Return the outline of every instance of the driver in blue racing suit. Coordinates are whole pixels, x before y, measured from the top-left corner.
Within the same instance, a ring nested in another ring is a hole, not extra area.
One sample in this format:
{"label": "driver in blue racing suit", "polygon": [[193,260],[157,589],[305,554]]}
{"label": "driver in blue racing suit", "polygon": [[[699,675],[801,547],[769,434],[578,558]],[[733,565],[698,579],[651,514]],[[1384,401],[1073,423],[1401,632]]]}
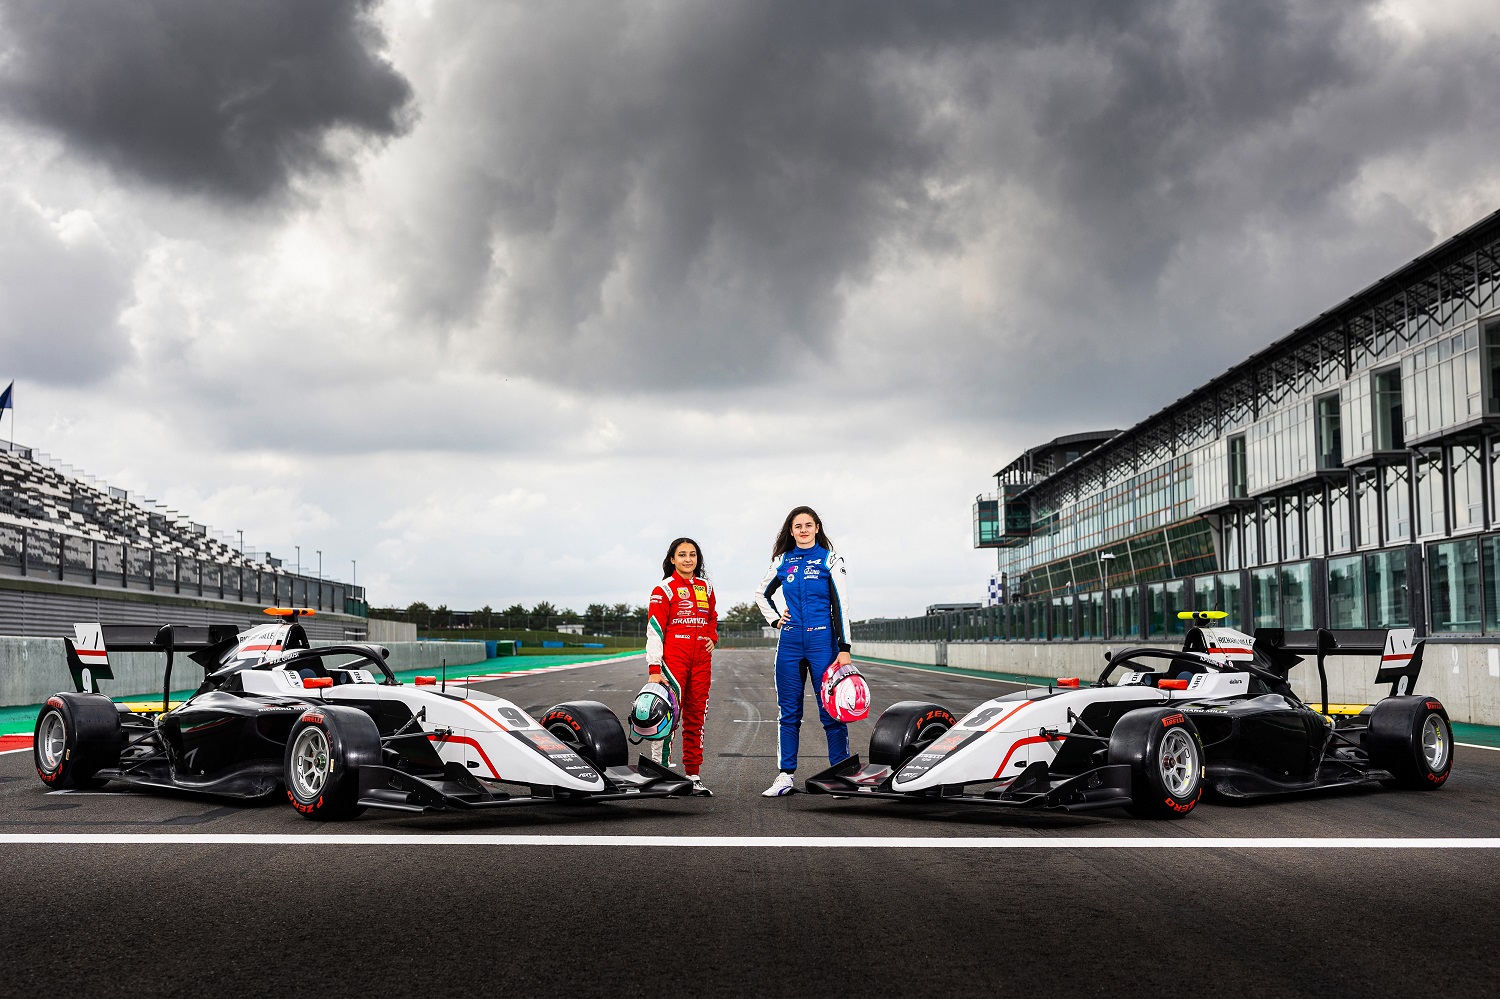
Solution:
{"label": "driver in blue racing suit", "polygon": [[[757,593],[757,603],[769,625],[780,627],[774,670],[779,712],[779,766],[781,773],[765,796],[778,796],[794,790],[791,776],[796,770],[806,677],[812,680],[815,698],[826,670],[837,661],[847,661],[850,649],[846,593],[846,570],[843,558],[832,551],[813,512],[800,507],[789,520],[788,532],[797,543],[774,557]],[[830,716],[819,699],[819,716],[826,734],[830,764],[838,764],[850,755],[847,725]],[[814,526],[805,539],[790,525],[802,510]],[[778,611],[772,599],[779,588],[785,603],[785,612]]]}

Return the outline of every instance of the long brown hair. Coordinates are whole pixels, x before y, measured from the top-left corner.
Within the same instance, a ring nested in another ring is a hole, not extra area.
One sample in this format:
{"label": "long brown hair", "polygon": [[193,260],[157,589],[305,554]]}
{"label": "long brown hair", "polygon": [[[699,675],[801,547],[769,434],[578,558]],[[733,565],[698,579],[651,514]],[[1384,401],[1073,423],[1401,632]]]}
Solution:
{"label": "long brown hair", "polygon": [[797,546],[791,530],[794,519],[801,514],[811,515],[817,527],[815,543],[829,551],[833,551],[832,543],[824,532],[821,519],[811,507],[803,505],[796,507],[787,515],[773,548],[773,558],[779,557]]}
{"label": "long brown hair", "polygon": [[675,572],[673,557],[678,547],[685,543],[690,544],[694,547],[698,560],[694,575],[707,579],[706,566],[701,547],[694,539],[686,537],[680,537],[671,542],[662,564],[663,579],[670,576]]}

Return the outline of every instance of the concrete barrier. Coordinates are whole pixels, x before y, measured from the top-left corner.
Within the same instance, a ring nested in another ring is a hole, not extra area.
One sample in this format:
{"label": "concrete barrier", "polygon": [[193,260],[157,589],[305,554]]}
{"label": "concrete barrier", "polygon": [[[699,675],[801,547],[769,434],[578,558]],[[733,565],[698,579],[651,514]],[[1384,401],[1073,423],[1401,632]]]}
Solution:
{"label": "concrete barrier", "polygon": [[368,618],[367,641],[388,646],[392,643],[413,642],[417,641],[417,628],[415,623]]}
{"label": "concrete barrier", "polygon": [[[0,706],[38,704],[57,691],[74,689],[66,663],[62,638],[0,637]],[[395,642],[382,644],[390,650],[390,664],[394,670],[440,668],[444,659],[450,666],[469,665],[486,660],[486,648],[483,642]],[[101,690],[111,696],[158,695],[162,692],[165,657],[152,653],[110,653],[109,660],[115,680],[101,682]],[[178,691],[197,687],[204,679],[204,670],[184,654],[175,655],[171,688]],[[315,647],[341,643],[314,641]]]}
{"label": "concrete barrier", "polygon": [[[934,665],[1045,677],[1077,676],[1086,681],[1096,678],[1105,667],[1104,650],[1125,648],[1127,643],[1053,642],[926,643],[910,642],[857,642],[852,649],[856,655],[922,665]],[[1442,701],[1453,721],[1500,727],[1500,644],[1457,643],[1428,640],[1416,692],[1434,695]],[[1326,661],[1330,703],[1368,703],[1386,694],[1390,688],[1373,684],[1378,664],[1377,656],[1332,656]],[[1310,704],[1321,698],[1315,662],[1309,657],[1291,672],[1293,690]],[[1180,643],[1134,643],[1166,648],[1180,648]]]}

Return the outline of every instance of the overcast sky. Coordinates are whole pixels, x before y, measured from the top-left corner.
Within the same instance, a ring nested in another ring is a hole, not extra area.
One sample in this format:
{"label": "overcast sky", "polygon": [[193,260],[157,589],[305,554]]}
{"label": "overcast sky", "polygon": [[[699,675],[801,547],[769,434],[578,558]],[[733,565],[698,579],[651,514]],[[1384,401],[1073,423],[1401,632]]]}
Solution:
{"label": "overcast sky", "polygon": [[1060,434],[1135,422],[1500,205],[1500,49],[1489,4],[1410,2],[737,3],[300,0],[0,0],[0,383],[16,378],[17,439],[276,554],[348,578],[353,558],[375,604],[643,603],[672,536],[698,537],[724,606],[749,598],[786,510],[810,502],[850,564],[854,617],[919,614],[927,603],[981,599],[994,556],[971,549],[970,502],[1020,450]]}

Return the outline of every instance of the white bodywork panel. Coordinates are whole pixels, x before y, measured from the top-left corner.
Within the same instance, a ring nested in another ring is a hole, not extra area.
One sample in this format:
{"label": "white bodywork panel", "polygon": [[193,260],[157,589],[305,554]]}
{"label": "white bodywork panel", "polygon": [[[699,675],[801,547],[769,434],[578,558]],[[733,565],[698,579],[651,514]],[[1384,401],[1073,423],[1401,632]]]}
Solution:
{"label": "white bodywork panel", "polygon": [[[1138,701],[1142,707],[1225,697],[1243,697],[1249,690],[1249,673],[1201,673],[1189,678],[1187,690],[1160,689],[1140,683],[1145,673],[1133,670],[1123,673],[1117,685],[1046,691],[1044,687],[1026,692],[1038,699],[996,698],[974,707],[955,727],[903,767],[892,782],[892,790],[900,792],[919,791],[946,784],[960,784],[1005,780],[1019,776],[1029,764],[1053,762],[1074,725],[1068,714],[1081,715],[1087,706],[1103,701]],[[981,737],[955,751],[954,747],[981,731]],[[1057,736],[1043,736],[1043,729],[1056,731]],[[922,772],[908,774],[911,766]]]}
{"label": "white bodywork panel", "polygon": [[[297,697],[330,704],[393,700],[406,705],[413,715],[425,709],[420,726],[443,761],[457,763],[477,776],[520,784],[553,786],[582,791],[601,791],[604,787],[603,778],[591,768],[574,772],[564,769],[559,760],[579,758],[518,706],[500,697],[464,688],[461,693],[447,694],[432,686],[389,686],[376,682],[369,670],[331,668],[329,673],[343,672],[350,680],[330,687],[310,689],[303,687],[303,676],[287,666],[246,670],[239,674],[245,692]],[[511,733],[519,733],[538,747],[533,748]]]}

